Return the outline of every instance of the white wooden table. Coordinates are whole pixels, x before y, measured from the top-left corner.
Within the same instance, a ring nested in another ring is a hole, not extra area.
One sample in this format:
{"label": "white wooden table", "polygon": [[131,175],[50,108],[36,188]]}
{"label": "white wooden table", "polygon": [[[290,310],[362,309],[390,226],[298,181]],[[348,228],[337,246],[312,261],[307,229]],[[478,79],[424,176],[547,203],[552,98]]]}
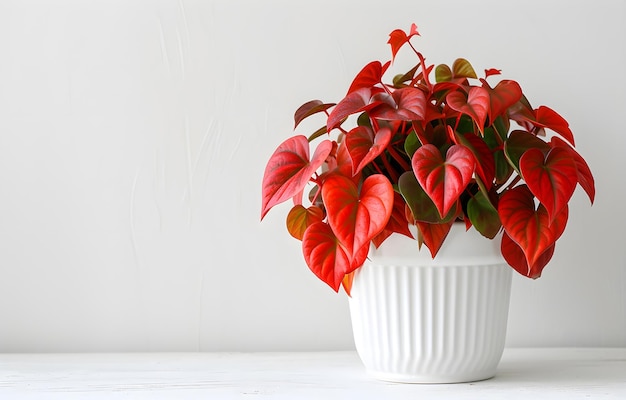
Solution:
{"label": "white wooden table", "polygon": [[355,352],[281,353],[161,353],[139,354],[0,354],[0,399],[223,399],[360,399],[392,400],[397,399],[504,399],[508,400],[517,399],[626,399],[626,348],[604,348],[600,349],[506,349],[496,378],[480,382],[448,385],[419,385],[386,383],[368,377]]}

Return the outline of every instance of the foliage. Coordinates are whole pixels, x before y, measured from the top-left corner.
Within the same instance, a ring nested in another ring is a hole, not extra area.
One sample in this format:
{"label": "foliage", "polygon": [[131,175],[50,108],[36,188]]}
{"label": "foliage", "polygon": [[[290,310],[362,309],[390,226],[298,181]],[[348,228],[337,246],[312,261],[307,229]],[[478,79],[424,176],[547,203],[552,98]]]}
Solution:
{"label": "foliage", "polygon": [[[316,100],[305,103],[295,113],[295,128],[305,119],[320,114],[325,118],[325,125],[308,137],[297,135],[289,138],[278,147],[267,163],[263,180],[261,219],[275,205],[291,199],[294,205],[287,218],[288,231],[302,242],[304,258],[312,271],[337,292],[342,284],[349,294],[353,272],[365,262],[371,243],[379,247],[391,233],[412,236],[408,225],[416,224],[419,245],[426,245],[434,258],[455,221],[463,221],[468,229],[473,228],[489,239],[501,238],[501,251],[506,261],[522,275],[537,279],[553,255],[556,241],[563,234],[568,218],[568,203],[577,185],[581,186],[593,204],[595,193],[594,179],[588,165],[574,148],[574,138],[567,121],[555,111],[545,105],[534,109],[515,80],[502,80],[493,86],[487,81],[501,72],[490,68],[480,80],[468,60],[459,58],[451,65],[427,65],[423,55],[414,48],[410,40],[419,34],[414,23],[409,32],[394,30],[390,35],[391,61],[368,63],[355,77],[345,97],[335,104]],[[398,52],[407,46],[417,56],[417,64],[406,73],[394,76],[390,84],[382,80]],[[315,150],[310,157],[310,144],[316,142]],[[303,203],[304,191],[308,191],[308,202]]]}

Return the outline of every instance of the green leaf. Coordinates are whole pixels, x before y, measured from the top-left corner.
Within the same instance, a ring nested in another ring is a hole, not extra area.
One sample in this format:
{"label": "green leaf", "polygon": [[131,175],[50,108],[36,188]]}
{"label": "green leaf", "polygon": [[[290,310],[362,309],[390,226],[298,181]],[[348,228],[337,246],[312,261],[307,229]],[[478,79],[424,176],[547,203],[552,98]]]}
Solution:
{"label": "green leaf", "polygon": [[452,71],[448,65],[444,64],[439,64],[435,69],[435,74],[436,82],[440,83],[441,82],[448,82],[452,80],[453,75]]}
{"label": "green leaf", "polygon": [[413,129],[408,135],[405,140],[404,147],[404,149],[407,155],[411,158],[415,152],[421,145],[416,133]]}
{"label": "green leaf", "polygon": [[452,70],[454,78],[472,78],[476,79],[477,76],[471,64],[466,59],[462,58],[458,58],[453,62]]}
{"label": "green leaf", "polygon": [[314,206],[307,208],[297,203],[290,211],[287,217],[287,228],[291,236],[299,240],[302,240],[304,233],[308,227],[314,223],[323,221],[324,213],[320,207]]}
{"label": "green leaf", "polygon": [[492,239],[497,235],[501,228],[500,218],[496,209],[482,191],[478,191],[469,201],[467,207],[467,214],[472,224],[483,236]]}
{"label": "green leaf", "polygon": [[519,160],[526,151],[530,149],[536,149],[540,150],[544,153],[546,153],[551,149],[550,145],[529,132],[520,130],[514,130],[509,136],[505,143],[504,151],[507,158],[519,173]]}
{"label": "green leaf", "polygon": [[432,200],[420,185],[412,171],[405,171],[400,177],[398,183],[398,189],[412,213],[413,217],[416,221],[431,223],[439,223],[448,222],[456,218],[458,211],[456,208],[449,211],[445,218],[441,218],[437,208]]}

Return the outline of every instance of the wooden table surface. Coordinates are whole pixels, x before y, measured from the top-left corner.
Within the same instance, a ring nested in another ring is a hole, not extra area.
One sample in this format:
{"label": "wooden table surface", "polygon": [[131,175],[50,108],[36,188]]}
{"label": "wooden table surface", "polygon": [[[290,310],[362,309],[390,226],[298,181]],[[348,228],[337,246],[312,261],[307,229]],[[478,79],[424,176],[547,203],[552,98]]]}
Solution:
{"label": "wooden table surface", "polygon": [[378,399],[382,400],[405,399],[504,399],[508,400],[517,399],[626,399],[626,348],[552,348],[518,349],[506,349],[496,377],[485,381],[471,383],[440,385],[399,384],[377,381],[367,375],[355,352],[241,353],[116,353],[94,354],[0,354],[0,399],[265,399]]}

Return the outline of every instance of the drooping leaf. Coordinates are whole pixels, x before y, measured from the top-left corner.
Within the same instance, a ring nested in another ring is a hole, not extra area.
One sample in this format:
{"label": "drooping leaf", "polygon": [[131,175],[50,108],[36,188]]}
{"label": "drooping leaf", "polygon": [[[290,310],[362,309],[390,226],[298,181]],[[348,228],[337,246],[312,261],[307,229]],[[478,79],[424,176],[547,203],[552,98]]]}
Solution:
{"label": "drooping leaf", "polygon": [[490,103],[489,93],[483,87],[471,87],[467,96],[463,92],[459,91],[450,92],[446,97],[446,104],[452,109],[463,114],[470,116],[476,123],[480,131],[483,132],[486,119],[489,111]]}
{"label": "drooping leaf", "polygon": [[550,145],[529,132],[520,130],[512,131],[505,143],[504,149],[505,155],[519,173],[519,160],[526,151],[530,149],[538,149],[545,154],[550,151]]}
{"label": "drooping leaf", "polygon": [[372,116],[378,119],[387,120],[401,120],[406,121],[421,120],[425,118],[427,101],[423,91],[412,87],[404,87],[394,91],[391,95],[393,102],[387,102],[381,101],[379,105],[371,111]]}
{"label": "drooping leaf", "polygon": [[353,181],[343,176],[335,175],[330,176],[324,183],[322,189],[322,197],[326,206],[328,217],[328,221],[333,231],[343,246],[349,254],[353,254],[364,246],[369,244],[371,240],[385,228],[392,212],[394,200],[394,193],[390,182],[385,176],[378,174],[367,177],[363,182],[360,191]]}
{"label": "drooping leaf", "polygon": [[324,103],[319,100],[313,100],[304,104],[297,109],[294,115],[294,120],[295,122],[294,129],[305,119],[310,116],[320,112],[323,112],[335,105],[334,103]]}
{"label": "drooping leaf", "polygon": [[492,239],[498,234],[502,226],[497,210],[488,198],[482,191],[478,191],[468,202],[467,207],[467,215],[472,224],[483,236]]}
{"label": "drooping leaf", "polygon": [[289,233],[295,238],[299,240],[302,240],[304,233],[309,226],[317,222],[321,222],[324,217],[324,212],[319,206],[312,206],[307,208],[300,204],[296,204],[290,211],[287,217],[287,228]]}
{"label": "drooping leaf", "polygon": [[352,173],[355,175],[360,172],[363,168],[377,157],[386,149],[390,142],[392,135],[390,128],[384,127],[374,134],[373,130],[368,127],[361,126],[354,129],[347,134],[345,138],[345,144],[352,161],[353,169]]}
{"label": "drooping leaf", "polygon": [[404,143],[404,149],[407,155],[411,158],[416,150],[421,146],[420,140],[419,140],[415,130],[412,130],[407,136]]}
{"label": "drooping leaf", "polygon": [[551,222],[545,207],[541,204],[536,208],[533,194],[526,185],[520,185],[504,193],[500,199],[498,206],[498,211],[504,229],[508,235],[523,251],[527,265],[532,266],[536,265],[543,254],[554,244],[564,231],[568,217],[568,206],[564,207]]}
{"label": "drooping leaf", "polygon": [[529,189],[545,207],[547,211],[551,221],[557,216],[562,209],[566,207],[574,191],[578,181],[576,165],[568,150],[562,147],[555,147],[548,152],[546,157],[540,149],[530,149],[525,152],[520,159],[520,172]]}
{"label": "drooping leaf", "polygon": [[262,205],[261,220],[273,206],[291,198],[303,190],[314,172],[321,166],[332,150],[332,142],[325,140],[318,145],[311,160],[309,160],[309,143],[305,136],[298,135],[284,141],[275,151],[268,162],[265,170],[262,185]]}
{"label": "drooping leaf", "polygon": [[565,148],[570,152],[570,156],[574,159],[577,169],[577,174],[578,182],[583,189],[587,194],[592,204],[593,204],[595,197],[595,181],[591,171],[587,163],[577,151],[564,141],[558,137],[554,136],[551,140],[552,146],[557,146]]}
{"label": "drooping leaf", "polygon": [[460,145],[453,145],[447,151],[445,160],[442,156],[438,148],[430,144],[426,144],[416,151],[412,159],[412,167],[419,184],[433,201],[442,219],[457,203],[458,198],[468,184],[474,172],[476,162],[470,150]]}
{"label": "drooping leaf", "polygon": [[435,258],[450,230],[454,221],[444,223],[434,224],[422,222],[417,222],[420,243],[424,243],[428,248],[431,254],[432,258]]}
{"label": "drooping leaf", "polygon": [[522,275],[532,279],[536,279],[540,277],[543,269],[548,263],[552,257],[555,249],[555,244],[550,246],[536,259],[535,263],[529,266],[526,257],[522,248],[511,239],[506,232],[504,232],[501,241],[501,252],[506,262]]}
{"label": "drooping leaf", "polygon": [[482,80],[483,84],[483,88],[485,88],[489,94],[490,101],[489,118],[490,121],[494,121],[495,118],[504,114],[509,107],[511,107],[519,101],[522,97],[522,90],[519,84],[512,80],[503,80],[498,83],[495,88],[492,89],[485,80]]}
{"label": "drooping leaf", "polygon": [[557,112],[546,106],[540,106],[535,112],[535,120],[533,123],[538,126],[547,128],[552,130],[560,135],[572,145],[575,145],[572,131],[569,127],[569,123],[560,115]]}
{"label": "drooping leaf", "polygon": [[382,77],[390,65],[389,61],[383,65],[380,61],[372,61],[365,66],[357,75],[353,81],[347,93],[347,95],[359,89],[364,88],[370,88],[376,85],[381,83]]}
{"label": "drooping leaf", "polygon": [[329,225],[323,222],[318,222],[308,227],[304,234],[302,241],[302,248],[305,261],[313,273],[337,292],[346,274],[353,272],[352,259],[352,255],[342,246]]}

